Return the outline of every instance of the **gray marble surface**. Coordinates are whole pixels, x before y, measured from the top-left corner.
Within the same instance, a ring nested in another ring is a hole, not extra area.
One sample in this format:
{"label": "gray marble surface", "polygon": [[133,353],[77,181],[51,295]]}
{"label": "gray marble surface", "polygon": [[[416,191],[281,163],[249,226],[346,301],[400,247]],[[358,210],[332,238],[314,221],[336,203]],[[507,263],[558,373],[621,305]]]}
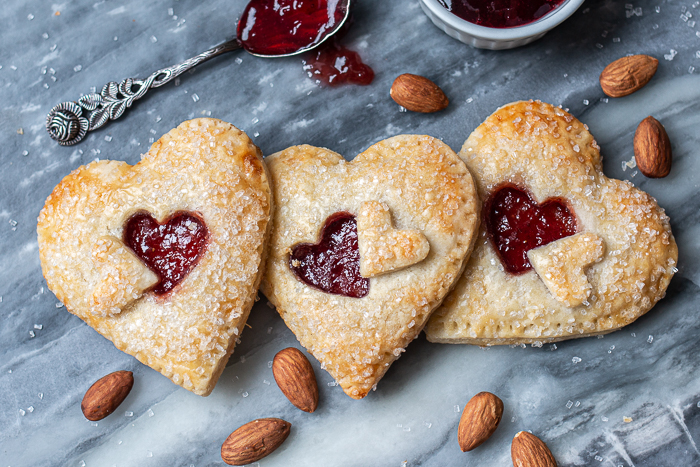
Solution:
{"label": "gray marble surface", "polygon": [[[589,0],[570,19],[537,42],[520,49],[496,52],[473,49],[446,36],[426,19],[416,0],[386,1],[357,0],[354,23],[343,43],[359,52],[377,75],[368,87],[321,88],[305,75],[300,58],[265,60],[240,52],[216,59],[138,101],[121,120],[93,134],[75,148],[58,147],[44,131],[44,117],[51,107],[113,80],[140,76],[190,57],[230,37],[246,0],[87,1],[55,2],[5,0],[0,11],[0,383],[0,466],[221,466],[220,444],[236,427],[255,418],[277,416],[293,423],[291,437],[259,466],[359,466],[510,465],[510,440],[518,430],[530,430],[547,442],[561,466],[700,466],[699,285],[700,61],[700,3],[693,0],[626,0],[642,14],[630,16],[624,0]],[[264,299],[256,304],[241,342],[211,397],[194,396],[121,351],[59,305],[41,275],[36,237],[36,217],[53,187],[73,169],[98,157],[136,163],[151,141],[187,119],[204,115],[221,118],[245,130],[267,155],[300,142],[328,147],[350,158],[376,141],[400,133],[424,133],[439,137],[456,150],[479,123],[500,105],[529,97],[565,106],[588,126],[601,145],[606,175],[629,180],[655,196],[670,216],[680,252],[679,269],[664,300],[633,325],[610,335],[533,348],[487,348],[431,344],[419,337],[365,400],[351,401],[313,359],[322,399],[317,413],[305,414],[291,406],[275,385],[269,365],[276,351],[299,343]],[[633,158],[632,139],[637,123],[650,114],[664,123],[673,143],[674,165],[669,177],[654,181],[621,164]],[[471,453],[461,453],[456,438],[459,413],[472,394],[485,390],[498,394],[505,402],[504,420],[490,441]],[[660,59],[658,73],[644,90],[623,99],[604,99],[597,77],[608,62],[630,53],[647,53]],[[438,83],[452,100],[448,110],[428,116],[404,112],[387,96],[392,80],[404,71],[424,75]],[[122,368],[135,372],[135,388],[115,414],[94,424],[80,414],[83,392],[99,377]]]}

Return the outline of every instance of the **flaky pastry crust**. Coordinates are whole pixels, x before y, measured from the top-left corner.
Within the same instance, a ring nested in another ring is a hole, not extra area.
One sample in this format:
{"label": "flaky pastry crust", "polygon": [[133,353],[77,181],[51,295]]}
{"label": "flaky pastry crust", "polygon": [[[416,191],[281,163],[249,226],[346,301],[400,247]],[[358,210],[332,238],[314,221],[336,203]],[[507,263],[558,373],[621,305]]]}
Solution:
{"label": "flaky pastry crust", "polygon": [[587,266],[585,270],[591,289],[590,296],[578,306],[569,307],[554,297],[534,270],[517,276],[505,271],[483,225],[473,253],[463,274],[454,290],[432,317],[425,330],[429,341],[447,343],[466,343],[482,345],[532,343],[536,345],[578,337],[609,333],[632,322],[652,308],[664,295],[675,269],[678,253],[668,218],[652,197],[627,182],[608,178],[603,174],[599,148],[586,126],[563,110],[539,101],[509,103],[495,112],[470,135],[459,154],[473,174],[481,200],[486,200],[497,185],[508,182],[527,188],[539,204],[551,197],[565,198],[575,213],[579,232],[589,232],[603,239],[602,259]]}
{"label": "flaky pastry crust", "polygon": [[[183,123],[155,142],[139,163],[131,166],[123,162],[101,160],[78,168],[60,182],[48,198],[38,218],[38,236],[42,268],[49,287],[69,310],[123,350],[190,391],[205,396],[211,392],[232,353],[255,299],[264,264],[265,245],[269,230],[272,201],[266,170],[260,151],[242,131],[217,119],[197,119]],[[147,211],[160,223],[180,211],[193,213],[205,222],[209,235],[204,252],[195,266],[175,289],[161,296],[149,291],[158,279],[122,241],[125,223],[134,213]]]}
{"label": "flaky pastry crust", "polygon": [[[422,329],[429,316],[453,286],[473,246],[478,220],[479,204],[471,176],[464,164],[450,148],[438,140],[427,136],[398,136],[376,143],[349,163],[331,150],[305,145],[292,147],[266,158],[271,177],[276,203],[269,257],[262,290],[300,341],[321,363],[351,398],[360,399],[369,392]],[[357,215],[365,202],[381,202],[390,210],[393,227],[400,230],[417,229],[429,241],[429,251],[426,258],[404,269],[370,278],[369,295],[359,299],[329,294],[309,286],[297,279],[288,265],[291,248],[299,243],[315,243],[326,218],[337,212],[346,211]]]}

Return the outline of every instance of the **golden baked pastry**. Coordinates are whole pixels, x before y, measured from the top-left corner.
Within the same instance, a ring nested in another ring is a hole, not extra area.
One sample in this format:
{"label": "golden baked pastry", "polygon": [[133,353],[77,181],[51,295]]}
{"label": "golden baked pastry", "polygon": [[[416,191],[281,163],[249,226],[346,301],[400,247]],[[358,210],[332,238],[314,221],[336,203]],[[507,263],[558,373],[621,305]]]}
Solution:
{"label": "golden baked pastry", "polygon": [[435,138],[424,136],[398,136],[377,143],[349,162],[330,150],[305,145],[292,147],[266,158],[276,202],[269,255],[262,290],[300,341],[321,363],[351,398],[360,399],[369,392],[422,329],[429,316],[453,286],[473,246],[478,223],[479,204],[472,179],[464,164],[450,148]]}
{"label": "golden baked pastry", "polygon": [[49,287],[68,309],[121,349],[187,389],[199,395],[209,395],[222,372],[248,317],[260,283],[272,203],[268,179],[260,151],[243,132],[218,119],[197,119],[183,123],[159,139],[137,165],[103,159],[78,168],[60,182],[49,197],[38,218],[38,237],[42,268]]}
{"label": "golden baked pastry", "polygon": [[536,345],[577,337],[608,333],[632,322],[645,313],[664,295],[675,269],[678,253],[668,218],[653,198],[628,182],[608,178],[603,174],[599,148],[586,126],[562,109],[537,101],[511,103],[496,111],[470,135],[459,154],[474,176],[479,194],[484,203],[479,239],[463,275],[454,290],[434,314],[425,329],[429,341],[445,343],[466,343],[482,345],[532,343]]}

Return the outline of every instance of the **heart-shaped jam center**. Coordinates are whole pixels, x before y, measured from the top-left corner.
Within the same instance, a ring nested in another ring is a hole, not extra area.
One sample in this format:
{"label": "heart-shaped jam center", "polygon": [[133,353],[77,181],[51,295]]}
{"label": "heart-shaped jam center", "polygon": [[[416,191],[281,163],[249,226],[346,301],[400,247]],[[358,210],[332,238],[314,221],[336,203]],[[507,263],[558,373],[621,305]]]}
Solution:
{"label": "heart-shaped jam center", "polygon": [[511,184],[502,184],[494,190],[484,206],[484,214],[487,231],[506,270],[511,273],[518,274],[525,272],[532,268],[527,256],[528,251],[576,233],[577,225],[576,218],[562,198],[551,198],[538,205],[529,192]]}
{"label": "heart-shaped jam center", "polygon": [[366,296],[369,291],[369,280],[360,276],[360,257],[358,243],[357,223],[354,215],[347,212],[338,212],[329,217],[322,228],[318,244],[301,243],[294,246],[289,261],[290,267],[299,280],[324,292],[358,298]]}
{"label": "heart-shaped jam center", "polygon": [[208,231],[203,221],[198,217],[185,213],[177,213],[162,224],[158,223],[149,213],[137,213],[127,220],[124,230],[124,241],[133,251],[153,272],[157,274],[160,280],[153,290],[157,294],[164,294],[172,290],[190,272],[204,252],[208,236]]}

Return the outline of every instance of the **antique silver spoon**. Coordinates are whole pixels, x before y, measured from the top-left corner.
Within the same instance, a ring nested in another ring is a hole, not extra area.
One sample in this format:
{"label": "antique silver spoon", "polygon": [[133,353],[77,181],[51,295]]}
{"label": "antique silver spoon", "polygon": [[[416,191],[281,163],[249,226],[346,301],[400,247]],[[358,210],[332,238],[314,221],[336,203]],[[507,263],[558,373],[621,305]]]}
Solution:
{"label": "antique silver spoon", "polygon": [[[82,141],[88,132],[100,128],[109,121],[118,119],[137,100],[144,96],[149,89],[163,86],[185,72],[202,63],[227,52],[245,48],[239,37],[233,39],[218,45],[183,62],[154,72],[147,79],[128,78],[120,82],[109,82],[102,88],[101,92],[84,95],[77,101],[68,101],[54,106],[46,117],[46,128],[52,139],[64,146],[70,146]],[[334,24],[328,29],[321,28],[318,35],[312,43],[288,53],[263,54],[245,50],[253,55],[266,58],[294,56],[316,48],[325,42],[345,24],[350,14],[350,0],[329,0],[329,8],[342,14],[342,19]],[[239,34],[241,28],[239,23]]]}

